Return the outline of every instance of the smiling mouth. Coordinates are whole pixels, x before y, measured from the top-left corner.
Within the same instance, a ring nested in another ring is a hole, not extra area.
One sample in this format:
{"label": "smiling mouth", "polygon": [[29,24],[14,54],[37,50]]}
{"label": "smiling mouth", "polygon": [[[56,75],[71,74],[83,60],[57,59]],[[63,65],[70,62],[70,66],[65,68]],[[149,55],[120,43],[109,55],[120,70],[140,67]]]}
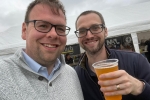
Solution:
{"label": "smiling mouth", "polygon": [[99,40],[95,40],[93,41],[89,41],[83,42],[86,44],[92,44],[98,41]]}
{"label": "smiling mouth", "polygon": [[51,44],[43,44],[43,46],[51,48],[55,48],[59,46],[57,45],[52,44],[54,45]]}

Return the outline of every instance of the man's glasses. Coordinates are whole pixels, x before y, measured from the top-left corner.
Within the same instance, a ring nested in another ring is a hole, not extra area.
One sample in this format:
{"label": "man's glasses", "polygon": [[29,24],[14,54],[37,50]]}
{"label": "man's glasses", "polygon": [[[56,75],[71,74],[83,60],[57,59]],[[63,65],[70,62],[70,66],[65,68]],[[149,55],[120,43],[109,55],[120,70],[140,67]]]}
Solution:
{"label": "man's glasses", "polygon": [[57,35],[61,36],[65,36],[69,34],[70,28],[70,27],[62,25],[54,25],[48,22],[40,20],[33,20],[25,22],[27,23],[34,22],[34,26],[37,31],[44,33],[48,33],[52,28],[53,27],[54,27],[57,34]]}
{"label": "man's glasses", "polygon": [[79,38],[81,38],[87,35],[88,30],[93,34],[97,34],[102,32],[105,27],[103,24],[99,24],[95,25],[92,25],[89,29],[83,28],[80,29],[75,31],[76,36]]}

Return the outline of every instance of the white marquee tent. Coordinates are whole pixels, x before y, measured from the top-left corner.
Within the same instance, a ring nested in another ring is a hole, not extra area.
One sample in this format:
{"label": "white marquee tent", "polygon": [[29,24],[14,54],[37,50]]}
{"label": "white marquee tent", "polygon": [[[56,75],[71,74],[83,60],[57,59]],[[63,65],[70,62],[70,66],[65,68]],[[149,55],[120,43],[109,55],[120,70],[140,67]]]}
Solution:
{"label": "white marquee tent", "polygon": [[[108,31],[109,36],[107,37],[122,35],[131,33],[131,34],[136,52],[139,52],[137,34],[137,32],[148,30],[150,30],[150,2],[146,2],[144,3],[136,4],[128,6],[117,8],[104,10],[100,11],[103,15],[105,20]],[[0,33],[0,59],[8,56],[15,52],[19,47],[25,47],[25,41],[21,39],[21,26],[15,26],[5,31]],[[68,38],[67,43],[67,45],[79,43],[77,41],[77,39],[74,33],[75,27],[75,23],[74,25],[77,16],[73,16],[68,18],[67,22],[69,27],[71,27],[71,31],[67,37]]]}
{"label": "white marquee tent", "polygon": [[[136,52],[139,52],[138,42],[137,35],[136,33],[141,31],[150,30],[150,2],[144,2],[146,3],[137,4],[124,7],[117,8],[113,9],[108,9],[103,11],[99,11],[102,13],[106,23],[106,27],[108,28],[108,37],[117,36],[127,34],[131,34],[133,41]],[[79,43],[76,41],[78,41],[75,35],[73,34],[69,34],[68,39],[67,45],[68,43],[68,45],[76,43]],[[73,24],[71,28],[74,28],[73,30],[75,30],[75,20],[77,18],[72,17],[72,19],[69,19],[69,22],[72,22],[70,25],[70,27],[73,22]]]}

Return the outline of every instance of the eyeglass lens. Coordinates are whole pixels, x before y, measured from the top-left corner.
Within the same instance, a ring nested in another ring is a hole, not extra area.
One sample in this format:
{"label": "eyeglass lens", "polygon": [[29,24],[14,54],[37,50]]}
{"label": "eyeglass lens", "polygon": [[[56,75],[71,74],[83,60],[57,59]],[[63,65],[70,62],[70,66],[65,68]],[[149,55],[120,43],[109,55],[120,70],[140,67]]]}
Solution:
{"label": "eyeglass lens", "polygon": [[88,29],[82,28],[77,31],[76,30],[76,35],[77,33],[78,37],[81,37],[86,36],[88,30],[90,30],[91,33],[96,34],[102,32],[103,28],[102,29],[102,25],[93,25]]}
{"label": "eyeglass lens", "polygon": [[63,25],[52,25],[51,23],[44,21],[36,21],[35,24],[35,28],[39,31],[45,33],[49,32],[52,28],[54,26],[55,28],[56,33],[59,35],[67,35],[68,34],[70,30],[69,27]]}

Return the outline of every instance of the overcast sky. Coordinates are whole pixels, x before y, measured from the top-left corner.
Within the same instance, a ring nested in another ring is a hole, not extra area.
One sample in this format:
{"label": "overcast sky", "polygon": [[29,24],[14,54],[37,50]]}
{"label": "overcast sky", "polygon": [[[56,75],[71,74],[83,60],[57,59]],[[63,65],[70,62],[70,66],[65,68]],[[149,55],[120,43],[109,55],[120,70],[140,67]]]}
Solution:
{"label": "overcast sky", "polygon": [[[65,7],[68,20],[71,16],[78,16],[81,12],[85,10],[89,10],[91,9],[100,11],[102,10],[109,9],[122,6],[126,6],[139,3],[146,2],[150,0],[61,0]],[[2,32],[14,26],[21,25],[24,19],[24,15],[27,7],[30,2],[34,0],[1,0],[0,7],[0,32]]]}

